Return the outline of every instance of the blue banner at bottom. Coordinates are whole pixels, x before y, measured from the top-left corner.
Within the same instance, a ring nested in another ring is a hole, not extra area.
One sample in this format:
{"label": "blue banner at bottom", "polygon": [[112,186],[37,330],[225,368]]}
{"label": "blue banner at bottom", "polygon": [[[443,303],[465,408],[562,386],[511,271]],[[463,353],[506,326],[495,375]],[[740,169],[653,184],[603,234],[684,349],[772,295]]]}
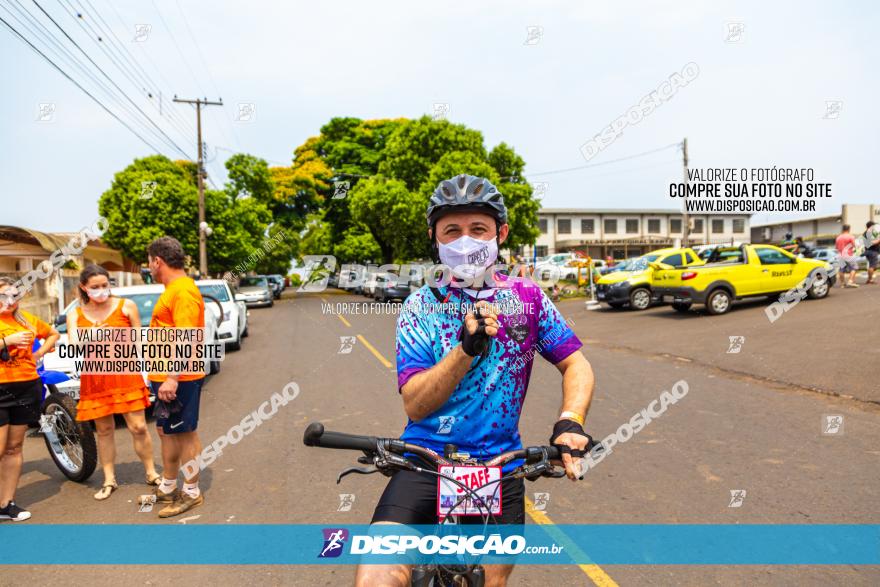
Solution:
{"label": "blue banner at bottom", "polygon": [[596,525],[460,526],[276,525],[46,525],[4,526],[0,532],[4,545],[4,561],[19,564],[224,564],[298,565],[307,564],[410,563],[470,564],[475,563],[653,565],[880,565],[880,525],[706,525]]}

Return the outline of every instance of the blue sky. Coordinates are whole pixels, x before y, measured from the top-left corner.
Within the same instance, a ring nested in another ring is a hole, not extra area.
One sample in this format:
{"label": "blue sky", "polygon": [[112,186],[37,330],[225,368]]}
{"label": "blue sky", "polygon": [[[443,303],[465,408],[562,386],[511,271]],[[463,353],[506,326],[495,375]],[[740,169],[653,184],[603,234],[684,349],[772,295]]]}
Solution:
{"label": "blue sky", "polygon": [[[223,98],[226,106],[209,108],[203,120],[211,177],[218,186],[225,179],[221,162],[234,151],[253,153],[275,164],[290,162],[293,150],[334,115],[375,118],[429,115],[435,103],[449,104],[449,119],[483,131],[488,148],[504,140],[526,158],[526,175],[587,164],[578,148],[688,62],[698,63],[701,75],[589,162],[599,163],[672,144],[687,136],[692,167],[813,167],[817,181],[833,183],[833,199],[819,203],[821,213],[836,213],[842,203],[879,203],[875,169],[879,148],[877,6],[874,2],[523,2],[269,2],[166,0],[145,1],[71,0],[84,17],[79,24],[64,2],[37,0],[110,76],[187,153],[194,154],[193,109],[170,103],[170,96]],[[0,25],[0,61],[6,82],[0,97],[0,172],[3,178],[1,223],[51,231],[74,231],[97,218],[97,198],[130,161],[153,152]],[[682,173],[680,151],[671,148],[652,155],[575,172],[530,177],[549,184],[543,203],[547,207],[674,207],[665,191]],[[163,94],[163,112],[117,69],[86,31],[106,25],[122,42],[106,48],[113,54],[123,44]],[[0,15],[43,49],[48,44],[17,21],[25,9],[61,39],[61,34],[31,1],[3,2]],[[235,121],[241,103],[256,107],[252,122]],[[743,23],[741,42],[727,42],[729,23]],[[55,104],[50,122],[37,121],[40,104]],[[838,118],[826,118],[826,100],[842,101]],[[79,70],[64,66],[88,88],[96,87]],[[541,27],[540,39],[527,45],[528,27]],[[134,41],[138,23],[151,27],[142,41]],[[63,38],[63,45],[83,59],[70,42]],[[170,146],[160,150],[177,158]],[[755,216],[753,222],[778,218]]]}

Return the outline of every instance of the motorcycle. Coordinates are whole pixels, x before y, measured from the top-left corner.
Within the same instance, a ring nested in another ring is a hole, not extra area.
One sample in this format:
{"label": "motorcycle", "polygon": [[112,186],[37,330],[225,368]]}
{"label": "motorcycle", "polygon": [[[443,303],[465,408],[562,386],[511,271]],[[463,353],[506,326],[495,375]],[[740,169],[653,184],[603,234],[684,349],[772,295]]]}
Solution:
{"label": "motorcycle", "polygon": [[[51,458],[65,476],[74,482],[84,482],[93,474],[98,461],[97,446],[93,425],[89,422],[80,422],[76,420],[76,400],[69,394],[59,390],[59,385],[72,380],[71,376],[59,371],[46,370],[40,362],[36,369],[42,383],[41,411],[40,426],[37,433],[43,436]],[[33,350],[37,351],[41,344],[35,340]]]}

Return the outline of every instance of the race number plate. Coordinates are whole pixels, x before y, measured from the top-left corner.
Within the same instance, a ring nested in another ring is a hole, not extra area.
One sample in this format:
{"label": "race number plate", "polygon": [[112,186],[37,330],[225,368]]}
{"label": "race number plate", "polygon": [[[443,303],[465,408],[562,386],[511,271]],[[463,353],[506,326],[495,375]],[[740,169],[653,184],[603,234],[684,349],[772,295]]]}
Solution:
{"label": "race number plate", "polygon": [[438,488],[437,515],[443,517],[449,514],[456,515],[479,515],[489,513],[497,515],[501,514],[501,495],[502,489],[500,485],[501,467],[461,466],[440,466],[439,473],[454,478],[467,487],[475,491],[482,503],[476,502],[474,497],[467,494],[464,489],[455,483],[443,477],[438,477]]}

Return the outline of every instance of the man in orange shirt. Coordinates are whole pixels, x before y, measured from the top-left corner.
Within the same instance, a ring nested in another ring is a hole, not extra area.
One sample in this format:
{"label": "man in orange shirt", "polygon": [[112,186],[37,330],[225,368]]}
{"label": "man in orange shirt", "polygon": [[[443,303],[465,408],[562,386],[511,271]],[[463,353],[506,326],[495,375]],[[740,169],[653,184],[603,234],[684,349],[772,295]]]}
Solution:
{"label": "man in orange shirt", "polygon": [[[162,447],[163,469],[162,479],[155,492],[159,504],[169,504],[157,514],[162,518],[178,515],[202,504],[205,500],[198,486],[198,469],[190,479],[185,477],[182,490],[177,489],[177,480],[181,463],[190,461],[200,454],[202,447],[197,431],[200,397],[204,373],[150,373],[149,378],[151,387],[158,399],[156,407],[156,424]],[[166,236],[155,240],[148,247],[149,268],[155,282],[164,284],[165,290],[156,302],[150,324],[150,328],[204,328],[204,301],[194,281],[184,272],[185,253],[178,240]]]}

